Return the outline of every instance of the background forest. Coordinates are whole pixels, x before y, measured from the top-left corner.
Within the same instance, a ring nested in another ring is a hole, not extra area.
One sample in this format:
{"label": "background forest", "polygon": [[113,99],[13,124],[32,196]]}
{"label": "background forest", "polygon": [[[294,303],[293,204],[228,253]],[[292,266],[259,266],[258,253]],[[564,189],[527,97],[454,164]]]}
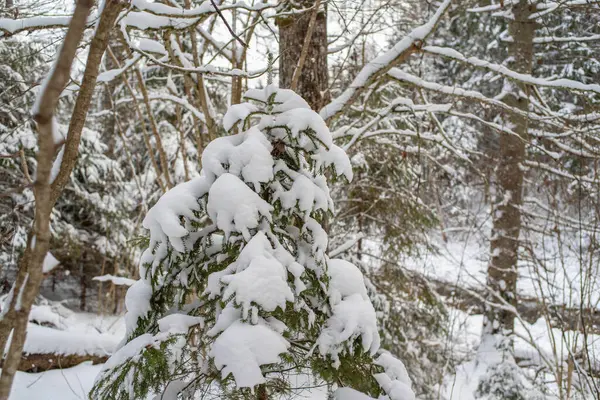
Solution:
{"label": "background forest", "polygon": [[[378,320],[382,347],[404,362],[416,399],[464,400],[485,399],[600,399],[600,2],[595,0],[247,0],[243,1],[215,0],[2,0],[0,4],[0,345],[4,350],[0,398],[86,399],[103,364],[120,346],[126,331],[123,314],[137,306],[125,298],[126,290],[140,279],[140,256],[153,242],[145,218],[165,193],[200,176],[209,143],[245,130],[226,118],[249,89],[262,89],[271,84],[297,92],[328,126],[333,143],[348,153],[354,176],[350,182],[325,172],[335,209],[322,223],[329,238],[326,257],[346,259],[359,267]],[[340,382],[327,382],[305,370],[294,385],[257,390],[256,399],[329,398]],[[63,79],[53,103],[47,93],[52,94],[51,75]],[[72,67],[59,64],[69,50],[71,42]],[[14,346],[22,346],[23,356],[10,357]],[[80,40],[68,41],[75,32],[78,15]],[[232,394],[201,398],[239,398]],[[349,381],[359,391],[360,382]]]}

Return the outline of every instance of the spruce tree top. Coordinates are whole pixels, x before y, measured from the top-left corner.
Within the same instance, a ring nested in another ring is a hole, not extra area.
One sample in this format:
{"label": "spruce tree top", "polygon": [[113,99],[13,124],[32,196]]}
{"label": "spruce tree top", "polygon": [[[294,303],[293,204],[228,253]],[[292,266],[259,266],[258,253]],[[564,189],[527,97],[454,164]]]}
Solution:
{"label": "spruce tree top", "polygon": [[350,387],[372,395],[385,393],[393,400],[413,400],[409,379],[403,364],[385,352],[373,361],[380,344],[375,312],[367,294],[361,271],[351,263],[327,258],[328,235],[321,224],[334,210],[325,175],[329,170],[335,178],[352,179],[351,165],[345,152],[335,145],[324,121],[294,92],[269,86],[263,90],[250,90],[244,96],[249,102],[230,107],[223,120],[225,130],[237,129],[241,133],[216,139],[203,151],[201,177],[179,185],[166,193],[148,213],[143,224],[150,232],[150,243],[141,260],[140,279],[129,289],[126,299],[126,337],[120,349],[108,360],[98,378],[90,397],[100,399],[142,399],[153,393],[161,399],[192,398],[200,392],[219,398],[263,398],[274,398],[298,385],[298,380],[314,377],[346,388],[338,390],[338,398],[360,395]]}

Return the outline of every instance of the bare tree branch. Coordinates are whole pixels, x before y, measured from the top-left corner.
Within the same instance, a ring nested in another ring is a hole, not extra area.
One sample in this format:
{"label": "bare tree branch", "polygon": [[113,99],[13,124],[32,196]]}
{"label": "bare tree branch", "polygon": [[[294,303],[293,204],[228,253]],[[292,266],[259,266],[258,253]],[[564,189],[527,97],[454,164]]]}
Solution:
{"label": "bare tree branch", "polygon": [[248,47],[248,45],[234,32],[218,7],[214,0],[210,0],[212,5],[230,33],[243,47]]}
{"label": "bare tree branch", "polygon": [[365,65],[347,89],[339,96],[330,103],[321,109],[320,113],[327,123],[336,118],[342,111],[346,107],[354,103],[363,92],[373,83],[383,76],[392,68],[408,59],[410,55],[419,50],[422,46],[424,41],[433,33],[439,22],[450,7],[451,0],[445,0],[428,22],[416,28],[389,50]]}

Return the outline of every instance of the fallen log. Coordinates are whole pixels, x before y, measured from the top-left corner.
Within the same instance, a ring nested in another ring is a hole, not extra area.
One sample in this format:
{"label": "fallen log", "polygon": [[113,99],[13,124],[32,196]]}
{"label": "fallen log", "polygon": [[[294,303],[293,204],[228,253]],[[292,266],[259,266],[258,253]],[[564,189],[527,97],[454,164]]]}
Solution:
{"label": "fallen log", "polygon": [[[565,331],[584,331],[589,334],[600,334],[600,308],[573,307],[563,304],[545,304],[537,298],[518,295],[517,312],[521,318],[531,324],[542,318],[548,318],[551,326]],[[486,290],[482,288],[462,287],[445,281],[426,278],[436,293],[446,299],[446,304],[472,315],[484,313],[484,304],[481,299],[489,297]]]}
{"label": "fallen log", "polygon": [[28,326],[28,332],[23,351],[17,367],[17,371],[28,372],[42,372],[54,369],[61,369],[73,367],[84,362],[91,362],[95,365],[106,362],[117,346],[119,340],[110,335],[93,332],[82,333],[60,330],[45,317],[49,314],[41,312],[34,316],[40,317],[37,323],[31,322]]}
{"label": "fallen log", "polygon": [[[381,284],[381,275],[385,277],[384,281],[389,285],[395,285],[402,290],[412,292],[417,291],[434,302],[437,296],[443,297],[443,305],[458,309],[472,315],[481,315],[485,313],[484,307],[487,300],[491,303],[497,302],[485,287],[476,287],[460,286],[455,283],[427,276],[417,271],[405,268],[403,265],[376,257],[374,257],[398,268],[384,268],[369,277],[380,292],[390,296],[389,290]],[[517,301],[516,312],[524,321],[533,324],[541,318],[546,318],[549,322],[551,327],[566,331],[576,331],[588,334],[600,334],[600,308],[571,306],[564,304],[551,304],[545,303],[539,298],[519,295]],[[371,256],[370,254],[362,253]]]}
{"label": "fallen log", "polygon": [[108,360],[108,356],[86,355],[80,355],[74,354],[64,355],[48,353],[36,353],[32,354],[23,354],[18,366],[18,371],[36,373],[42,372],[54,369],[59,369],[70,368],[87,361],[91,361],[94,365],[103,363]]}

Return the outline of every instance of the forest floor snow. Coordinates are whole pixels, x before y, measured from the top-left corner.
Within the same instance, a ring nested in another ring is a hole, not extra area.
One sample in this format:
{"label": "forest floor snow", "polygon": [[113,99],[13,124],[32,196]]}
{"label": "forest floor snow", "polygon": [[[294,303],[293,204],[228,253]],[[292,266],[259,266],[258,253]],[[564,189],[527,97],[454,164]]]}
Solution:
{"label": "forest floor snow", "polygon": [[[103,316],[89,313],[76,313],[59,305],[47,304],[34,307],[31,320],[35,320],[37,324],[31,323],[25,349],[30,352],[50,352],[68,354],[110,354],[122,339],[125,331],[123,318]],[[471,237],[468,241],[464,238],[440,245],[437,252],[424,253],[420,258],[404,261],[408,268],[430,277],[461,286],[478,287],[483,286],[489,253],[485,247],[485,240]],[[447,375],[440,388],[441,399],[454,400],[472,400],[473,389],[472,384],[476,375],[481,373],[474,361],[481,333],[483,319],[482,315],[470,315],[458,310],[450,310],[447,345],[448,350],[460,361],[455,374]],[[72,368],[35,373],[18,372],[11,395],[11,400],[45,399],[50,400],[86,399],[101,366],[84,363]],[[542,356],[551,361],[557,358],[565,359],[570,351],[582,343],[581,334],[574,332],[562,332],[557,329],[548,329],[544,319],[531,324],[517,320],[517,337],[515,343],[515,355],[520,359],[539,360]],[[557,275],[552,281],[570,283],[567,288],[553,285],[548,280],[543,285],[554,291],[573,290],[579,270],[576,264],[562,262],[563,267],[553,269]],[[520,280],[519,292],[524,295],[538,296],[534,280],[528,278],[532,269],[526,265],[519,269],[524,279]],[[306,390],[297,398],[314,400],[327,398],[325,387]],[[591,354],[600,355],[600,335],[590,335],[587,342]],[[548,261],[557,253],[548,245]],[[562,296],[566,303],[577,303],[576,296],[569,299]],[[298,382],[306,386],[311,386],[310,382]],[[52,325],[52,328],[38,324]],[[569,279],[559,279],[564,275]]]}
{"label": "forest floor snow", "polygon": [[[86,400],[95,378],[102,366],[84,363],[72,368],[35,373],[18,372],[11,395],[11,400],[43,399],[48,400]],[[458,366],[456,373],[446,376],[444,383],[440,388],[441,398],[451,400],[471,400],[473,389],[472,384],[475,376],[481,373],[473,362],[479,342],[483,319],[482,315],[470,315],[458,310],[451,310],[449,321],[451,334],[447,344],[450,351],[464,359],[463,363]],[[517,338],[515,342],[515,353],[520,358],[536,359],[540,357],[540,352],[546,357],[553,357],[552,340],[561,341],[562,333],[556,329],[548,331],[543,319],[534,324],[517,323]],[[115,343],[122,339],[123,329],[123,321],[105,317],[92,318],[92,314],[81,314],[73,313],[69,318],[73,332],[85,332],[89,335],[92,330],[105,329],[103,335],[112,337]],[[309,389],[296,398],[311,400],[326,400],[326,387]],[[592,335],[589,339],[595,354],[600,354],[600,337]],[[575,341],[574,333],[564,336],[565,345],[562,351],[567,352],[566,342],[571,343]],[[299,382],[299,386],[310,386],[309,382]],[[97,344],[92,340],[89,345],[94,349]],[[79,349],[82,343],[76,343]]]}
{"label": "forest floor snow", "polygon": [[91,365],[91,363],[83,363],[72,368],[51,370],[40,373],[31,373],[17,372],[11,393],[10,400],[30,400],[34,399],[55,400],[85,400],[94,383],[95,378],[102,368],[102,365]]}
{"label": "forest floor snow", "polygon": [[[595,265],[589,261],[589,245],[586,238],[580,238],[578,234],[566,233],[560,238],[532,234],[526,238],[527,248],[522,250],[518,268],[519,275],[517,289],[520,296],[532,298],[544,298],[549,304],[562,305],[569,307],[578,307],[582,303],[585,307],[600,304],[600,274]],[[418,257],[410,257],[400,262],[404,266],[427,277],[458,286],[474,289],[483,289],[486,285],[487,266],[490,258],[489,239],[487,232],[480,231],[472,233],[460,233],[445,243],[440,239],[435,240],[436,244],[435,250],[423,249]]]}

